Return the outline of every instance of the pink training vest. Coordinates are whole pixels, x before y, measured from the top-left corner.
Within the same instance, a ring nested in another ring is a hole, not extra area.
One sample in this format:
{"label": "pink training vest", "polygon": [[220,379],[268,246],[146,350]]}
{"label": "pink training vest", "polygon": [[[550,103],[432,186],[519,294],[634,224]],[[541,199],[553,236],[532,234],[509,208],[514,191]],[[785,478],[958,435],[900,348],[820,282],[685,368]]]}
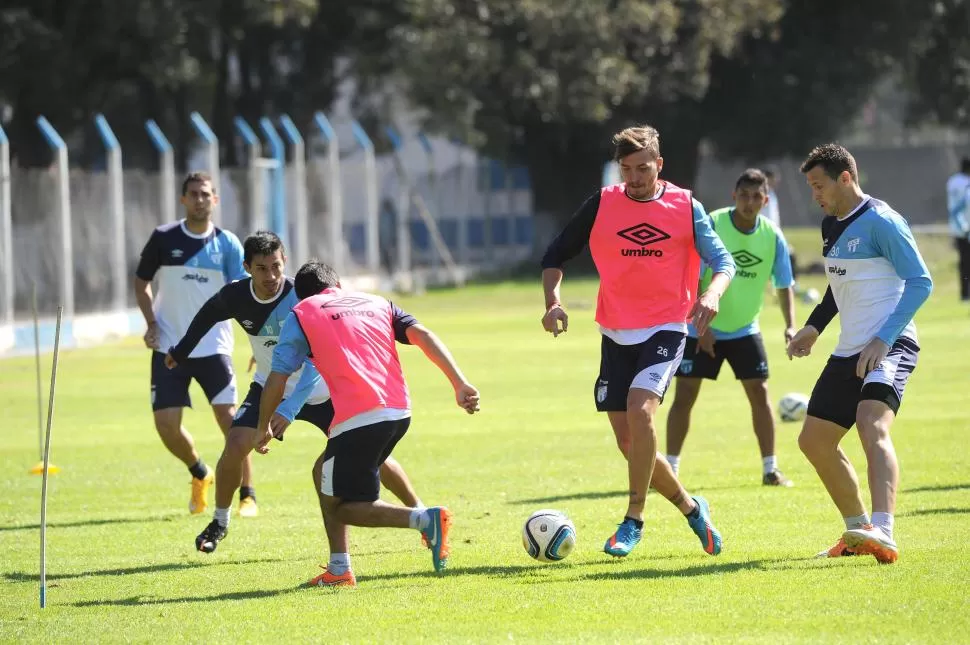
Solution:
{"label": "pink training vest", "polygon": [[391,304],[382,297],[360,292],[346,292],[338,288],[332,288],[301,301],[293,309],[310,346],[311,361],[329,386],[334,412],[331,428],[359,414],[378,408],[410,409],[409,395],[395,344]]}
{"label": "pink training vest", "polygon": [[625,194],[625,183],[604,187],[601,191],[601,200],[590,236],[589,247],[600,278],[596,317],[598,324],[610,329],[639,329],[665,324],[686,322],[697,293],[701,257],[696,251],[691,192],[661,180],[664,190],[660,198],[645,202],[636,201]]}

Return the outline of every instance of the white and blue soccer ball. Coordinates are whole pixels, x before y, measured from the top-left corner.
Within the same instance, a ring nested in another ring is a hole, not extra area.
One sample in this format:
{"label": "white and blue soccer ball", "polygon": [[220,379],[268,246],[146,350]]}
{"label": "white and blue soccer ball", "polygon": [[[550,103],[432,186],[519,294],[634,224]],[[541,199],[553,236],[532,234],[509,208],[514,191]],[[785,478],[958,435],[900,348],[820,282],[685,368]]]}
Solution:
{"label": "white and blue soccer ball", "polygon": [[804,303],[809,304],[813,304],[818,303],[821,299],[821,295],[817,289],[813,288],[809,288],[802,293],[802,299]]}
{"label": "white and blue soccer ball", "polygon": [[779,401],[778,408],[779,415],[783,421],[790,422],[798,422],[804,420],[806,415],[809,401],[809,397],[800,393],[788,393]]}
{"label": "white and blue soccer ball", "polygon": [[573,522],[563,513],[557,510],[543,509],[532,514],[525,523],[522,534],[523,545],[530,556],[535,559],[544,562],[555,562],[565,559],[574,549],[576,542],[576,531]]}

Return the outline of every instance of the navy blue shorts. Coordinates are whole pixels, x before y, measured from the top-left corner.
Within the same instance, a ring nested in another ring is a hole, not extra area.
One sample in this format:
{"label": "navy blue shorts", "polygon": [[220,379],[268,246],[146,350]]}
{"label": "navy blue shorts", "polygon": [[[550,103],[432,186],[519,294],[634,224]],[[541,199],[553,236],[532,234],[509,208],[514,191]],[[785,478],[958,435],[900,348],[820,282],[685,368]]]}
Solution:
{"label": "navy blue shorts", "polygon": [[864,400],[874,400],[884,402],[894,413],[898,412],[906,384],[917,364],[919,345],[910,338],[899,338],[893,345],[884,360],[862,380],[855,374],[859,354],[847,357],[830,356],[813,390],[807,409],[808,415],[835,423],[850,430],[855,423],[858,404]]}
{"label": "navy blue shorts", "polygon": [[408,430],[411,419],[407,417],[403,419],[384,421],[347,430],[328,440],[323,457],[321,487],[321,493],[346,501],[361,502],[372,502],[379,499],[380,485],[379,469]]}
{"label": "navy blue shorts", "polygon": [[678,331],[662,330],[656,332],[644,342],[632,345],[621,345],[606,336],[602,335],[600,372],[594,384],[594,399],[598,412],[626,411],[628,393],[631,388],[647,389],[662,399],[677,370],[684,353],[686,334]]}
{"label": "navy blue shorts", "polygon": [[153,351],[151,362],[151,398],[153,410],[188,407],[192,406],[189,391],[190,382],[193,378],[199,383],[211,405],[236,405],[236,381],[230,356],[221,354],[187,359],[170,370],[164,364],[165,353]]}
{"label": "navy blue shorts", "polygon": [[714,341],[714,358],[698,349],[698,338],[688,337],[684,353],[677,375],[679,377],[699,378],[717,380],[723,361],[727,361],[738,380],[755,380],[768,378],[767,354],[760,332],[735,339]]}
{"label": "navy blue shorts", "polygon": [[[239,408],[233,422],[233,426],[252,428],[257,428],[260,412],[260,403],[263,387],[257,383],[252,382],[245,399]],[[334,416],[333,402],[329,399],[323,403],[312,405],[304,405],[294,419],[305,421],[318,427],[325,435],[329,435],[329,428]]]}

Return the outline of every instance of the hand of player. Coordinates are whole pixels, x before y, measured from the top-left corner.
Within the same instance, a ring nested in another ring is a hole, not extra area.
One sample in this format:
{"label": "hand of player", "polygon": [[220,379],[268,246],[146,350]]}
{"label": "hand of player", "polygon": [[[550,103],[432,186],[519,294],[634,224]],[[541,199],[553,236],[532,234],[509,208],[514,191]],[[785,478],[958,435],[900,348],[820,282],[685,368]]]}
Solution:
{"label": "hand of player", "polygon": [[810,355],[813,346],[819,337],[819,333],[817,329],[810,325],[806,325],[794,335],[787,345],[787,354],[790,360],[794,357],[802,357]]}
{"label": "hand of player", "polygon": [[291,423],[287,418],[277,412],[273,416],[270,421],[270,430],[274,438],[283,441],[283,434]]}
{"label": "hand of player", "polygon": [[544,329],[555,337],[562,333],[566,332],[568,328],[568,315],[559,303],[550,306],[541,321]]}
{"label": "hand of player", "polygon": [[256,360],[254,356],[252,356],[249,361],[249,363],[247,369],[247,373],[251,373],[253,369],[256,365]]}
{"label": "hand of player", "polygon": [[861,353],[856,368],[856,375],[860,378],[864,378],[868,373],[876,368],[886,357],[890,348],[885,342],[878,338],[873,338],[864,348]]}
{"label": "hand of player", "polygon": [[159,349],[159,335],[157,323],[153,323],[148,326],[143,338],[145,345],[150,349]]}
{"label": "hand of player", "polygon": [[273,438],[272,423],[263,430],[257,429],[257,436],[258,438],[255,450],[260,454],[266,454],[270,451],[269,444]]}
{"label": "hand of player", "polygon": [[704,292],[695,302],[691,310],[688,315],[688,319],[691,320],[698,333],[702,335],[707,331],[711,322],[718,312],[720,295],[709,290]]}
{"label": "hand of player", "polygon": [[462,383],[455,391],[457,404],[465,410],[469,414],[473,414],[480,410],[479,401],[480,403],[480,396],[478,391],[473,385],[466,383]]}
{"label": "hand of player", "polygon": [[715,338],[710,328],[708,328],[705,332],[698,337],[697,349],[707,354],[712,358],[715,358],[715,349],[714,351]]}
{"label": "hand of player", "polygon": [[793,327],[785,328],[784,335],[786,347],[792,340],[796,334],[796,331]]}
{"label": "hand of player", "polygon": [[164,359],[164,363],[167,368],[171,370],[178,366],[178,362],[172,357],[171,353],[166,353]]}

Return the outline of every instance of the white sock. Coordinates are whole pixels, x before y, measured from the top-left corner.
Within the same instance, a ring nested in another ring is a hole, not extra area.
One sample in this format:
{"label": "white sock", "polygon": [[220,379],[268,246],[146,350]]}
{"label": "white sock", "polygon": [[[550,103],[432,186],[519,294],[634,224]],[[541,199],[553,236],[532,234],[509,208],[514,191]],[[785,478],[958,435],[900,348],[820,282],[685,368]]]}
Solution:
{"label": "white sock", "polygon": [[409,519],[409,525],[411,529],[424,530],[430,525],[430,517],[425,508],[416,508],[411,511]]}
{"label": "white sock", "polygon": [[894,518],[892,513],[878,512],[874,512],[872,515],[872,524],[876,527],[880,528],[891,540],[893,536]]}
{"label": "white sock", "polygon": [[860,528],[864,525],[870,523],[868,516],[864,512],[864,514],[857,516],[844,517],[845,525],[847,529],[853,529]]}
{"label": "white sock", "polygon": [[666,455],[666,459],[668,463],[671,467],[675,475],[677,475],[679,471],[679,467],[680,459],[679,455]]}
{"label": "white sock", "polygon": [[222,527],[227,527],[230,521],[230,517],[231,507],[229,508],[216,508],[214,512],[213,517]]}
{"label": "white sock", "polygon": [[327,568],[330,572],[336,575],[341,575],[350,569],[350,558],[349,553],[332,553]]}
{"label": "white sock", "polygon": [[763,458],[763,474],[768,474],[776,470],[777,470],[777,457],[774,455]]}

